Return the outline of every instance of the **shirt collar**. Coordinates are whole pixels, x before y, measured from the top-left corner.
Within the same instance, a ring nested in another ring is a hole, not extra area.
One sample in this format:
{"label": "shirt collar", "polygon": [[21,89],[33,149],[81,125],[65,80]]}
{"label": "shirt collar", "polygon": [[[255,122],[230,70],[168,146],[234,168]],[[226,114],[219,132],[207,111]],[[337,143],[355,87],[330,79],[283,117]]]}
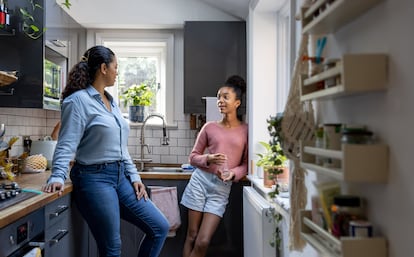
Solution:
{"label": "shirt collar", "polygon": [[[91,85],[89,85],[86,89],[87,93],[91,96],[95,98],[99,98],[100,99],[101,97],[99,92]],[[105,91],[104,93],[110,102],[113,107],[114,105],[113,98],[105,89]]]}

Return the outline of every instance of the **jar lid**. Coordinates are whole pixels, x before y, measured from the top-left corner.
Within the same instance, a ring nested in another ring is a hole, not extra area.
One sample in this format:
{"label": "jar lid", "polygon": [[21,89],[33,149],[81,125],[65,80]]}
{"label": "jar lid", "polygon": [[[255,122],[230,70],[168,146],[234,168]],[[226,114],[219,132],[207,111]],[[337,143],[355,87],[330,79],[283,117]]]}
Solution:
{"label": "jar lid", "polygon": [[333,200],[334,200],[334,204],[340,206],[356,207],[360,207],[361,206],[361,202],[360,197],[356,196],[348,195],[338,195],[340,196],[335,196]]}
{"label": "jar lid", "polygon": [[363,128],[342,128],[342,134],[347,135],[361,135],[372,136],[373,134],[374,133],[370,131]]}

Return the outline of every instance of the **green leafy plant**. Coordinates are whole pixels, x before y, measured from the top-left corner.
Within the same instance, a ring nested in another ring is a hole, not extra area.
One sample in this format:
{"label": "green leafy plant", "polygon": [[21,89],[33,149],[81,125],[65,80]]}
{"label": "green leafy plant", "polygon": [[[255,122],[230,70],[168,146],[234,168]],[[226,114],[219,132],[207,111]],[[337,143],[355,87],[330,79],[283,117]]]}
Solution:
{"label": "green leafy plant", "polygon": [[43,33],[48,29],[39,27],[35,18],[34,17],[34,13],[39,10],[43,11],[43,7],[39,4],[34,2],[34,0],[27,0],[31,7],[27,8],[20,8],[20,13],[22,16],[22,30],[26,36],[27,35],[30,38],[35,40],[41,37]]}
{"label": "green leafy plant", "polygon": [[62,5],[66,7],[67,9],[71,9],[70,8],[71,5],[70,0],[64,0],[66,1],[62,2]]}
{"label": "green leafy plant", "polygon": [[272,247],[276,247],[276,248],[278,252],[276,255],[276,256],[280,256],[281,245],[282,241],[280,225],[280,223],[282,220],[283,216],[279,213],[273,208],[270,209],[269,222],[271,222],[273,226],[273,230],[271,240],[270,238],[269,243]]}
{"label": "green leafy plant", "polygon": [[[258,160],[256,165],[263,168],[267,170],[270,178],[276,179],[277,175],[283,173],[284,169],[287,165],[287,158],[284,153],[282,147],[282,133],[281,126],[283,115],[277,115],[275,116],[269,116],[271,117],[265,121],[269,124],[267,128],[270,136],[271,137],[268,143],[262,141],[258,142],[265,148],[266,152],[264,153],[257,153],[257,155],[260,159]],[[272,247],[276,247],[276,251],[280,252],[281,244],[281,232],[279,226],[282,216],[281,214],[272,209],[272,215],[270,215],[270,222],[273,222],[273,227],[274,227],[271,240],[269,242]],[[268,194],[271,198],[275,198],[279,193],[279,186],[277,182],[274,191],[270,191]]]}
{"label": "green leafy plant", "polygon": [[130,105],[131,106],[149,106],[153,103],[154,94],[150,87],[145,84],[146,83],[142,83],[139,85],[134,85],[130,86],[127,90],[122,93],[120,97],[124,102],[124,106]]}

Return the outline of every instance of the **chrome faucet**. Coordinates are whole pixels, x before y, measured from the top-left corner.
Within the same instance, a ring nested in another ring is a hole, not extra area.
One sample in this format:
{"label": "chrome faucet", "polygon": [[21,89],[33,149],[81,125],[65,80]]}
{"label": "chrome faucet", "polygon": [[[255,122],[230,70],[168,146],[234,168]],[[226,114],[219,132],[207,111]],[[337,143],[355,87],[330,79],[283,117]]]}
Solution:
{"label": "chrome faucet", "polygon": [[145,143],[145,135],[144,137],[146,124],[149,119],[153,117],[157,117],[161,119],[163,123],[163,134],[162,145],[169,145],[168,143],[168,139],[166,129],[166,124],[165,120],[163,116],[158,114],[150,114],[144,121],[142,124],[141,129],[140,144],[141,150],[139,163],[140,161],[140,166],[141,172],[144,168],[144,163],[148,162],[152,162],[152,159],[145,159],[144,156],[144,149],[146,148],[149,154],[151,151],[148,144]]}

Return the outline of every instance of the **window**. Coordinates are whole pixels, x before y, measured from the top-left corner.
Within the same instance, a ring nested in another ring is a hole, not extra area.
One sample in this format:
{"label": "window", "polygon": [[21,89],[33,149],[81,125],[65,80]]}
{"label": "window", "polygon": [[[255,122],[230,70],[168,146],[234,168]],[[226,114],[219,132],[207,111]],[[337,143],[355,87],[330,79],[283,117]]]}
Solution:
{"label": "window", "polygon": [[[115,86],[106,89],[114,96],[115,100],[119,105],[126,118],[128,115],[128,106],[125,106],[123,101],[120,101],[120,95],[130,86],[144,83],[151,88],[155,95],[153,105],[149,107],[149,113],[157,113],[163,115],[168,123],[173,123],[173,98],[166,95],[173,95],[173,78],[172,74],[173,52],[173,33],[128,33],[96,33],[96,40],[97,44],[101,44],[106,46],[113,50],[117,57],[118,63],[118,76]],[[154,119],[149,122],[161,122],[157,119]]]}
{"label": "window", "polygon": [[277,38],[277,50],[276,48],[277,55],[277,71],[276,69],[277,77],[277,90],[276,94],[277,112],[283,112],[285,107],[289,91],[290,83],[291,66],[290,63],[291,54],[290,53],[291,49],[290,38],[290,20],[289,16],[290,8],[289,1],[286,1],[284,5],[279,9],[277,16],[276,26],[277,32],[276,34]]}

